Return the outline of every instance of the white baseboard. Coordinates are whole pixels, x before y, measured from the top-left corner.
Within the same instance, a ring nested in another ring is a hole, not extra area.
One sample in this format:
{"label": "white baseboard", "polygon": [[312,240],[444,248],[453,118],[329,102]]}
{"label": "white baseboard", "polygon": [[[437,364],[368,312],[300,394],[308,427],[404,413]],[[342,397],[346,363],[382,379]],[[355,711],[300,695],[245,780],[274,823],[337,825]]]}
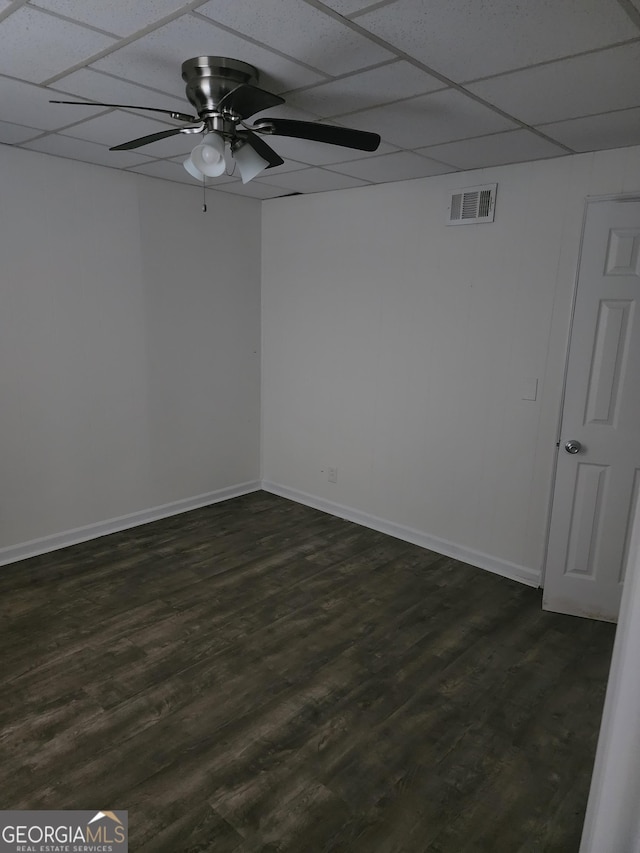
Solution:
{"label": "white baseboard", "polygon": [[494,557],[431,535],[415,529],[398,524],[340,504],[268,481],[261,481],[263,490],[345,519],[452,558],[533,587],[540,587],[541,573],[532,569]]}
{"label": "white baseboard", "polygon": [[508,578],[537,588],[540,584],[541,576],[540,572],[456,544],[412,528],[401,525],[340,504],[268,481],[251,481],[167,504],[33,540],[0,549],[0,566],[8,564],[175,515],[260,490],[266,491],[345,519]]}
{"label": "white baseboard", "polygon": [[260,490],[261,486],[260,481],[251,481],[188,498],[70,530],[0,549],[0,566],[15,562],[137,526],[243,495]]}

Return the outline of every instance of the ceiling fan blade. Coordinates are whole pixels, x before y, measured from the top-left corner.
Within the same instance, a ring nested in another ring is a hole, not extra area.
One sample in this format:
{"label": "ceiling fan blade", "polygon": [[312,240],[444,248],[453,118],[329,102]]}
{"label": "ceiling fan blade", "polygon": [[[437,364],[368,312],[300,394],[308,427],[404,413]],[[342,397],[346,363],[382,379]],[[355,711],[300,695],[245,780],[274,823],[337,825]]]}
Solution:
{"label": "ceiling fan blade", "polygon": [[227,110],[245,119],[260,111],[274,107],[285,102],[283,98],[249,84],[240,84],[234,89],[227,93],[219,102],[217,106],[219,110]]}
{"label": "ceiling fan blade", "polygon": [[193,127],[181,128],[174,128],[137,138],[108,149],[114,151],[134,149],[171,136],[183,133],[197,133],[202,132],[204,128],[204,123]]}
{"label": "ceiling fan blade", "polygon": [[262,139],[256,134],[250,131],[239,131],[236,136],[239,139],[243,140],[253,148],[259,156],[270,164],[265,168],[272,168],[283,164],[284,160]]}
{"label": "ceiling fan blade", "polygon": [[276,118],[261,118],[255,122],[253,130],[269,134],[305,139],[367,151],[375,151],[379,146],[381,139],[379,135],[374,133],[318,123]]}
{"label": "ceiling fan blade", "polygon": [[94,106],[99,106],[137,110],[151,111],[166,114],[177,120],[188,122],[197,122],[198,118],[190,115],[170,110],[157,108],[129,105],[97,102],[57,100],[50,100],[49,103],[73,105]]}

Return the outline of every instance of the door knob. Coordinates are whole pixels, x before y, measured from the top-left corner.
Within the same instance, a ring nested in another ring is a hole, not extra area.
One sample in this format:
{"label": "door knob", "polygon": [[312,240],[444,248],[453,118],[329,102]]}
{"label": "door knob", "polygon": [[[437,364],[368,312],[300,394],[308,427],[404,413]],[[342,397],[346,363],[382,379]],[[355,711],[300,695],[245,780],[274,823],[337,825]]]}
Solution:
{"label": "door knob", "polygon": [[564,446],[566,451],[571,454],[576,454],[581,451],[582,446],[580,442],[576,440],[568,440]]}

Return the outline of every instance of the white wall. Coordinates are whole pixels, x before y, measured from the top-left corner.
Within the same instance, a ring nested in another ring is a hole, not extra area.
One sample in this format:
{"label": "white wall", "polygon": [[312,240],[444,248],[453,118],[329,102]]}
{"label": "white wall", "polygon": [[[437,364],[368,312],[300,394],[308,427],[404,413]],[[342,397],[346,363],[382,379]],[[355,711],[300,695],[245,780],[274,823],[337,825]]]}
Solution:
{"label": "white wall", "polygon": [[[585,196],[640,190],[640,148],[634,148],[372,187],[268,201],[263,205],[263,477],[267,488],[396,533],[483,566],[536,584],[543,562],[567,338]],[[455,227],[445,226],[450,191],[496,180],[498,184],[496,223]],[[531,377],[540,380],[537,401],[522,400],[524,386]],[[338,467],[338,483],[327,483],[327,466]]]}
{"label": "white wall", "polygon": [[[378,526],[534,583],[542,566],[569,317],[585,196],[640,190],[640,149],[635,148],[354,190],[274,200],[263,204],[263,476],[267,486]],[[195,189],[1,146],[0,254],[0,563],[63,543],[69,531],[97,532],[110,519],[144,520],[155,507],[184,505],[254,486],[259,476],[260,202],[224,194],[203,216]],[[450,189],[495,180],[499,182],[496,224],[456,228],[444,226]],[[540,379],[538,401],[521,400],[524,380]],[[338,483],[328,484],[326,466],[338,467]]]}
{"label": "white wall", "polygon": [[227,492],[259,479],[260,331],[260,202],[211,192],[208,213],[203,215],[198,189],[0,146],[1,195],[0,202],[0,563],[65,541],[65,533],[81,527],[88,536],[107,520],[137,514],[169,504]]}

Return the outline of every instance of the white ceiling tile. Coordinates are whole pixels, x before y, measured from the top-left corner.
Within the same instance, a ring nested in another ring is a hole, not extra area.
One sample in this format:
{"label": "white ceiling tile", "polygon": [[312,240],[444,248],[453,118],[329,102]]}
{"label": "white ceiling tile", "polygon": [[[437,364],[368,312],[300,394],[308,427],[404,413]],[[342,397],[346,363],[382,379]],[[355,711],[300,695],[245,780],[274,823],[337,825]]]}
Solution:
{"label": "white ceiling tile", "polygon": [[445,3],[426,3],[422,0],[398,0],[394,4],[377,9],[357,17],[357,24],[374,33],[435,70],[458,82],[477,78],[602,47],[638,36],[638,30],[620,6],[607,0],[537,0],[530,2],[507,0],[449,0]]}
{"label": "white ceiling tile", "polygon": [[436,175],[454,171],[454,167],[444,165],[435,161],[411,152],[397,152],[389,154],[348,163],[335,165],[330,168],[335,171],[377,183],[399,181]]}
{"label": "white ceiling tile", "polygon": [[265,137],[269,144],[285,160],[292,159],[307,165],[319,166],[372,156],[376,154],[389,153],[397,149],[383,142],[376,152],[365,152],[344,147],[316,142],[308,140],[274,135],[274,136]]}
{"label": "white ceiling tile", "polygon": [[378,105],[441,89],[445,86],[439,80],[406,61],[398,61],[383,66],[319,85],[293,94],[288,98],[288,102],[322,117],[333,116],[374,107]]}
{"label": "white ceiling tile", "polygon": [[640,145],[640,108],[626,110],[592,116],[541,126],[541,131],[578,152],[597,150],[635,145]]}
{"label": "white ceiling tile", "polygon": [[0,143],[13,145],[33,138],[41,134],[41,130],[36,129],[0,121]]}
{"label": "white ceiling tile", "polygon": [[527,130],[521,129],[472,139],[468,139],[441,145],[420,149],[420,153],[445,163],[449,163],[461,169],[473,169],[565,155],[565,150]]}
{"label": "white ceiling tile", "polygon": [[55,99],[60,97],[59,93],[46,88],[0,76],[0,101],[3,118],[19,124],[44,130],[52,130],[61,128],[77,121],[85,115],[90,116],[104,112],[104,108],[96,107],[87,107],[85,112],[80,117],[76,107],[49,103],[50,99]]}
{"label": "white ceiling tile", "polygon": [[640,43],[565,60],[468,85],[468,89],[484,99],[528,124],[533,125],[640,105],[640,89],[637,84],[640,74]]}
{"label": "white ceiling tile", "polygon": [[115,39],[24,5],[2,21],[2,50],[0,54],[0,73],[30,81],[40,83],[115,44]]}
{"label": "white ceiling tile", "polygon": [[95,101],[153,107],[178,111],[189,114],[194,114],[193,108],[186,98],[178,98],[163,94],[96,71],[92,69],[81,69],[55,82],[55,89],[61,91],[60,97],[68,99],[69,94]]}
{"label": "white ceiling tile", "polygon": [[347,188],[366,185],[366,182],[354,177],[327,171],[320,168],[312,167],[307,169],[278,176],[277,182],[274,177],[273,184],[270,180],[260,179],[260,183],[275,185],[291,191],[305,193]]}
{"label": "white ceiling tile", "polygon": [[234,181],[215,188],[220,192],[231,193],[261,200],[278,197],[289,194],[289,190],[265,184],[252,180],[248,184],[244,184],[240,181]]}
{"label": "white ceiling tile", "polygon": [[110,152],[106,146],[97,144],[58,134],[52,134],[24,145],[25,148],[53,155],[116,168],[122,168],[145,162],[148,158],[135,152],[119,152],[125,156],[116,161],[114,157],[116,152]]}
{"label": "white ceiling tile", "polygon": [[259,41],[330,75],[338,75],[378,63],[394,57],[389,51],[351,29],[334,18],[298,0],[262,0],[258,3],[231,3],[227,0],[211,0],[197,9],[198,13]]}
{"label": "white ceiling tile", "polygon": [[32,5],[72,18],[89,25],[124,37],[160,20],[178,10],[185,5],[184,0],[144,0],[144,2],[131,2],[131,0],[62,0],[31,0]]}
{"label": "white ceiling tile", "polygon": [[446,90],[411,99],[391,105],[353,114],[348,119],[348,124],[355,128],[379,133],[385,141],[403,148],[416,148],[515,128],[513,123],[456,90]]}
{"label": "white ceiling tile", "polygon": [[183,62],[195,56],[212,54],[231,57],[254,65],[261,71],[259,85],[269,91],[276,93],[323,80],[322,75],[214,26],[205,19],[187,15],[160,28],[95,63],[95,68],[145,86],[161,90],[179,97],[184,96],[185,84],[181,76],[181,67]]}
{"label": "white ceiling tile", "polygon": [[[73,126],[65,130],[66,135],[95,142],[109,147],[117,145],[148,134],[170,129],[168,125],[154,119],[150,119],[118,110],[113,110],[107,113]],[[152,146],[147,146],[144,152],[154,157]],[[122,152],[113,152],[114,157]]]}
{"label": "white ceiling tile", "polygon": [[324,5],[345,16],[352,14],[368,7],[374,4],[377,0],[322,0],[323,4]]}

